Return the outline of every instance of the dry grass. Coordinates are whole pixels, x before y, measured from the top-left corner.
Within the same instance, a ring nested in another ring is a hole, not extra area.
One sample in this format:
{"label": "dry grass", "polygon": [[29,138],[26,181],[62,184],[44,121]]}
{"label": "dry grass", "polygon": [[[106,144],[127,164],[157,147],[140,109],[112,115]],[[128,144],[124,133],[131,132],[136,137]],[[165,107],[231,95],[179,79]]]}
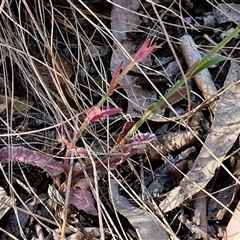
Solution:
{"label": "dry grass", "polygon": [[[1,65],[1,93],[5,93],[6,99],[19,97],[20,101],[27,100],[29,104],[34,103],[30,111],[18,113],[14,110],[13,102],[7,105],[6,113],[1,116],[0,120],[2,145],[23,145],[38,151],[43,151],[62,162],[66,149],[64,144],[71,141],[73,137],[79,130],[84,118],[85,111],[91,106],[97,103],[106,90],[111,75],[110,66],[112,46],[116,39],[110,30],[110,15],[111,3],[104,4],[102,12],[90,7],[81,1],[67,1],[66,6],[48,1],[32,1],[20,0],[12,3],[3,0],[4,6],[1,10],[1,32],[0,43]],[[34,231],[27,235],[21,224],[18,213],[23,212],[31,216],[30,221],[38,222],[41,228],[46,230],[54,236],[57,231],[59,235],[62,227],[61,212],[53,211],[46,198],[39,193],[46,193],[47,186],[35,186],[28,176],[32,170],[25,166],[16,167],[11,161],[7,167],[1,167],[2,175],[5,179],[6,186],[2,186],[8,191],[10,197],[17,198],[17,204],[9,204],[15,214],[22,239],[33,239]],[[94,175],[94,184],[90,184],[99,212],[98,219],[85,216],[76,215],[73,219],[79,222],[72,224],[71,232],[80,231],[84,232],[88,225],[99,226],[101,234],[113,239],[131,239],[121,225],[122,221],[108,198],[108,189],[110,176],[115,177],[116,173],[109,172],[109,177],[105,177],[99,182],[99,177]],[[117,135],[122,126],[121,121],[128,120],[132,117],[123,114],[121,118],[106,120],[90,126],[78,144],[83,146],[100,161],[106,155],[110,152]],[[163,38],[163,33],[159,29],[164,27],[181,28],[187,33],[193,31],[194,27],[186,23],[183,16],[187,11],[180,7],[178,13],[165,7],[165,12],[157,16],[152,12],[148,12],[148,7],[144,6],[141,15],[147,22],[152,23],[151,28],[142,27],[139,31],[144,39],[147,35],[159,41]],[[118,176],[118,180],[136,206],[144,206],[154,217],[160,214],[151,204],[147,206],[146,202],[134,188],[134,184],[140,185],[139,166],[133,162],[132,168],[129,172],[129,164],[121,168]],[[165,45],[171,46],[181,73],[186,71],[184,64],[179,60],[176,46],[180,41],[171,33],[165,32],[167,41]],[[42,217],[26,203],[26,198],[42,202],[52,217],[47,220],[46,217]],[[179,18],[181,26],[177,26],[164,20],[163,16],[170,12]],[[189,130],[194,132],[188,124],[188,118],[178,119],[174,128],[186,125]],[[25,199],[21,192],[23,187],[17,188],[18,173],[25,190]],[[172,239],[177,238],[166,221],[164,224],[166,231],[172,234]],[[68,63],[64,66],[59,59],[61,53],[65,54]],[[113,99],[109,98],[108,105],[117,105],[113,95]],[[120,91],[121,101],[129,99]],[[42,175],[36,172],[37,176],[32,181],[37,181]],[[160,88],[155,88],[158,94],[162,95]],[[149,72],[153,73],[157,71],[149,67]],[[67,231],[71,228],[71,224],[67,224]],[[10,239],[18,239],[17,238],[9,234]],[[212,193],[205,192],[212,199]],[[107,54],[101,51],[110,51]],[[41,177],[46,179],[46,174]],[[207,48],[203,44],[202,49]],[[237,50],[233,46],[232,51]],[[137,29],[138,25],[132,27]],[[76,155],[71,157],[77,159]],[[174,232],[178,228],[174,227]]]}

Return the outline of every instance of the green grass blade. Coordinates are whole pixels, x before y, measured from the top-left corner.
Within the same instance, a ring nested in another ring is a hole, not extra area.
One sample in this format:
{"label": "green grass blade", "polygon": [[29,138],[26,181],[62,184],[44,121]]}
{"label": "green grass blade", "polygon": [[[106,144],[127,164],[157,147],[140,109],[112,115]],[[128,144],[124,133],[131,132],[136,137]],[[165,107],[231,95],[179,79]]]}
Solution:
{"label": "green grass blade", "polygon": [[201,60],[199,66],[195,71],[191,73],[191,77],[193,77],[200,73],[201,71],[210,67],[213,65],[214,65],[227,59],[223,56],[217,56],[202,64],[201,65]]}

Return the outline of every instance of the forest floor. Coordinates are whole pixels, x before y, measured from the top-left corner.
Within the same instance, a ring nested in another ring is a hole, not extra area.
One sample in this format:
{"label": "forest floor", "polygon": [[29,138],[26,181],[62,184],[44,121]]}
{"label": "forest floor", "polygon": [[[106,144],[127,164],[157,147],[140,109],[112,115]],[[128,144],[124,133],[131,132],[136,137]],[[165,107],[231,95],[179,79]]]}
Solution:
{"label": "forest floor", "polygon": [[[94,0],[90,1],[64,0],[17,0],[2,2],[0,8],[0,54],[0,160],[1,164],[0,179],[0,239],[136,239],[151,240],[179,239],[183,240],[204,239],[240,239],[240,194],[239,190],[240,162],[239,140],[240,126],[240,95],[239,34],[216,54],[224,56],[224,61],[213,65],[187,81],[183,87],[187,92],[181,92],[182,96],[174,102],[166,101],[166,107],[147,119],[127,141],[122,141],[136,122],[142,119],[144,114],[179,82],[194,65],[235,29],[240,21],[240,1],[181,0],[131,0]],[[107,95],[117,77],[134,61],[134,66],[125,75],[111,94]],[[149,51],[140,61],[135,61],[141,50]]]}

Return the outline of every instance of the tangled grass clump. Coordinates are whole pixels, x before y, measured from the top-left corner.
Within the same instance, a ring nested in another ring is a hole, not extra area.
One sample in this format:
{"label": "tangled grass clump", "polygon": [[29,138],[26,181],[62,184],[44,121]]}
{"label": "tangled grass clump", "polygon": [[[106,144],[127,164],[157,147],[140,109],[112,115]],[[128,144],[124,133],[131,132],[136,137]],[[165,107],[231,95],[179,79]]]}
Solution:
{"label": "tangled grass clump", "polygon": [[[147,108],[143,114],[135,123],[124,109],[123,99],[129,102],[133,101],[121,92],[123,87],[120,83],[125,78],[137,67],[141,69],[141,61],[158,51],[157,43],[151,44],[150,38],[152,33],[145,28],[143,35],[145,40],[133,56],[129,57],[129,63],[126,67],[121,61],[114,73],[110,71],[111,54],[115,54],[112,43],[119,44],[114,35],[109,30],[111,5],[107,0],[101,9],[102,1],[94,1],[90,4],[86,1],[43,1],[17,0],[15,1],[3,1],[0,18],[1,29],[0,48],[1,53],[0,86],[0,93],[3,100],[0,108],[1,118],[0,127],[1,135],[0,162],[7,166],[1,168],[8,193],[24,205],[27,199],[37,198],[47,211],[54,218],[56,229],[47,229],[53,235],[57,233],[58,237],[64,238],[70,229],[69,224],[83,230],[89,219],[93,222],[98,218],[98,225],[102,236],[106,225],[112,236],[117,232],[122,231],[121,224],[116,213],[108,199],[108,188],[103,194],[102,186],[109,185],[110,177],[116,178],[116,174],[121,175],[117,170],[117,166],[127,161],[140,149],[144,150],[146,145],[157,138],[150,130],[140,133],[142,125],[146,124],[147,120],[160,111],[176,103],[189,95],[190,88],[187,84],[187,80],[193,77],[203,70],[226,59],[220,55],[215,56],[230,40],[240,32],[239,26],[220,43],[215,46],[205,57],[194,64],[179,81],[177,81],[165,95]],[[37,177],[40,181],[57,187],[55,194],[48,194],[51,203],[42,201],[40,195],[49,191],[50,187],[41,188],[41,183],[34,189],[29,179],[27,169],[29,165],[42,169]],[[21,172],[22,185],[28,190],[27,197],[23,200],[21,192],[15,191],[16,185],[15,172]],[[36,214],[34,220],[45,227],[46,216],[42,217]],[[17,221],[23,238],[27,239],[24,227]],[[144,201],[135,197],[134,201],[139,205],[145,205]],[[126,195],[136,194],[132,188],[126,184],[130,191]],[[47,172],[50,178],[46,179],[42,176],[43,171]],[[127,88],[137,87],[130,84]],[[127,183],[122,176],[122,182]],[[82,214],[82,220],[78,215]]]}

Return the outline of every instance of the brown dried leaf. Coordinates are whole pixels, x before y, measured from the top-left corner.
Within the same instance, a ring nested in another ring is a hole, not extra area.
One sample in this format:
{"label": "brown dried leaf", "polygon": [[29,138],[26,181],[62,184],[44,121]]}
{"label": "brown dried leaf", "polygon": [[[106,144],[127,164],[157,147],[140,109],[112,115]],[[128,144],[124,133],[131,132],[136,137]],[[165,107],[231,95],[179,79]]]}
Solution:
{"label": "brown dried leaf", "polygon": [[[46,73],[46,75],[50,77],[48,80],[48,85],[50,85],[51,89],[56,89],[61,88],[61,92],[64,94],[65,98],[70,106],[71,107],[76,110],[78,109],[78,105],[76,101],[73,96],[74,96],[73,91],[69,85],[69,79],[73,76],[73,72],[74,73],[72,64],[68,61],[68,59],[58,53],[57,53],[53,56],[48,53],[47,54],[46,59],[51,67],[46,67],[48,66],[41,65],[40,68],[42,70]],[[51,78],[51,72],[54,77],[55,78]]]}
{"label": "brown dried leaf", "polygon": [[[70,79],[73,75],[73,67],[71,63],[62,55],[61,55],[58,53],[55,54],[54,58],[51,57],[49,53],[48,53],[46,58],[50,64],[55,66],[57,71],[61,74],[63,73],[64,74],[66,78]],[[57,75],[58,83],[59,81],[60,85],[64,85],[65,83],[64,78],[59,75]]]}
{"label": "brown dried leaf", "polygon": [[240,222],[240,201],[239,201],[234,211],[235,216],[232,216],[227,226],[226,233],[223,239],[226,240],[233,240],[240,239],[240,228],[239,230]]}
{"label": "brown dried leaf", "polygon": [[74,188],[80,189],[83,190],[88,190],[90,189],[90,185],[89,181],[91,181],[92,184],[94,184],[94,182],[93,178],[89,177],[89,179],[83,178],[79,178],[74,181],[73,179],[73,184]]}
{"label": "brown dried leaf", "polygon": [[186,173],[188,170],[188,162],[185,158],[185,160],[183,160],[175,165],[175,168],[174,166],[171,170],[170,168],[170,172],[174,177],[175,179],[177,184],[180,184],[178,183],[182,180],[183,176],[181,172]]}

